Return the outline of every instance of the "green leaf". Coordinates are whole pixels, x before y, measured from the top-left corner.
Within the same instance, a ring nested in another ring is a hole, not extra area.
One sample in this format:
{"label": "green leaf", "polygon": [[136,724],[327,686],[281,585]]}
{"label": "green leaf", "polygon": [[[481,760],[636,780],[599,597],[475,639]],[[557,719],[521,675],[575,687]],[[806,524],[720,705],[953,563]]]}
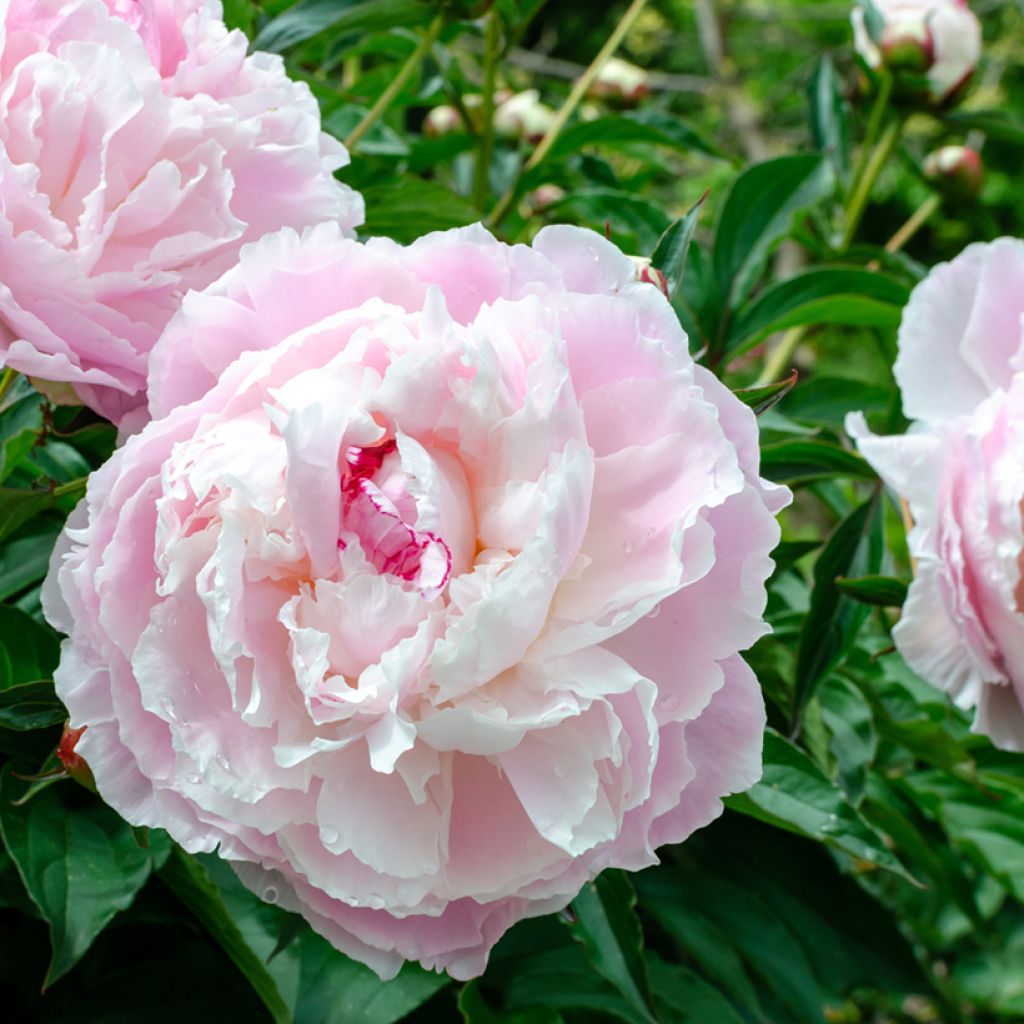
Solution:
{"label": "green leaf", "polygon": [[874,473],[870,466],[859,454],[825,441],[797,437],[763,445],[761,457],[761,469],[764,476],[778,483],[795,484],[821,479],[832,479],[839,477],[874,479]]}
{"label": "green leaf", "polygon": [[818,691],[822,718],[831,735],[830,749],[839,766],[839,780],[850,800],[857,806],[863,793],[869,768],[873,762],[877,751],[878,741],[870,705],[859,689],[845,679],[834,676]]}
{"label": "green leaf", "polygon": [[0,691],[0,727],[22,731],[44,728],[63,722],[67,717],[67,711],[56,696],[51,682],[32,682],[13,686]]}
{"label": "green leaf", "polygon": [[867,604],[885,607],[901,607],[905,601],[908,587],[905,581],[892,577],[877,575],[855,578],[837,577],[835,581],[836,588],[842,593]]}
{"label": "green leaf", "polygon": [[50,680],[59,660],[59,640],[56,633],[48,627],[42,625],[18,609],[10,606],[0,606],[0,692],[12,687],[43,680]]}
{"label": "green leaf", "polygon": [[754,165],[739,175],[732,184],[718,218],[714,251],[714,268],[724,305],[736,308],[748,295],[762,269],[771,249],[789,230],[794,214],[819,202],[831,195],[834,188],[834,177],[829,163],[820,155],[797,155],[777,158]]}
{"label": "green leaf", "polygon": [[574,123],[561,133],[550,150],[548,159],[562,158],[594,144],[614,149],[626,148],[637,143],[662,146],[684,152],[695,151],[718,157],[723,154],[689,125],[675,116],[656,111],[643,111],[617,115],[611,115]]}
{"label": "green leaf", "polygon": [[251,46],[255,49],[279,52],[329,29],[336,34],[378,32],[399,27],[411,28],[427,22],[432,14],[430,6],[415,0],[301,0],[264,26]]}
{"label": "green leaf", "polygon": [[791,419],[818,424],[826,423],[841,426],[850,411],[881,412],[890,408],[895,387],[887,387],[853,379],[815,374],[804,386],[796,390],[787,400],[786,413]]}
{"label": "green leaf", "polygon": [[764,773],[762,779],[744,794],[727,798],[725,802],[728,807],[767,823],[843,851],[857,860],[870,862],[915,884],[919,884],[888,849],[879,834],[869,826],[838,787],[827,778],[804,751],[769,727],[765,733],[764,756]]}
{"label": "green leaf", "polygon": [[737,389],[732,393],[754,411],[755,415],[759,415],[773,407],[787,395],[797,384],[799,377],[798,372],[794,370],[788,377],[781,381],[763,386]]}
{"label": "green leaf", "polygon": [[424,233],[466,225],[479,220],[479,213],[465,198],[434,182],[416,178],[404,178],[400,184],[392,183],[370,186],[362,189],[366,207],[366,223],[360,230],[364,236],[383,235],[404,243],[410,242]]}
{"label": "green leaf", "polygon": [[678,1024],[745,1024],[744,1020],[732,1006],[726,997],[707,981],[695,972],[684,966],[667,963],[651,953],[647,958],[653,993],[662,1018]]}
{"label": "green leaf", "polygon": [[653,1021],[650,990],[643,958],[643,932],[635,912],[636,896],[628,877],[624,872],[612,869],[604,872],[593,881],[585,885],[572,904],[577,919],[571,926],[574,936],[582,942],[595,969],[615,987],[629,1004],[645,1019]]}
{"label": "green leaf", "polygon": [[62,528],[62,522],[56,517],[43,516],[25,525],[0,548],[0,600],[6,600],[45,578],[54,544]]}
{"label": "green leaf", "polygon": [[49,926],[53,954],[43,985],[50,985],[71,970],[116,913],[129,907],[153,868],[152,854],[138,846],[128,825],[111,810],[98,802],[72,809],[66,807],[53,787],[43,790],[25,804],[15,807],[11,801],[20,794],[20,786],[7,769],[0,780],[0,833],[30,896]]}
{"label": "green leaf", "polygon": [[42,428],[42,396],[36,392],[24,377],[18,377],[0,402],[0,481],[4,480],[14,471],[21,459],[28,455],[36,443]]}
{"label": "green leaf", "polygon": [[1024,121],[1009,111],[1000,109],[986,109],[984,110],[957,110],[946,114],[942,117],[946,124],[958,131],[980,131],[987,137],[1008,143],[1024,146]]}
{"label": "green leaf", "polygon": [[651,257],[653,267],[661,271],[665,278],[669,296],[675,292],[682,279],[689,249],[698,220],[700,209],[709,194],[706,192],[685,215],[671,224],[660,237]]}
{"label": "green leaf", "polygon": [[660,206],[631,192],[602,188],[585,188],[573,191],[547,208],[547,214],[561,216],[569,212],[582,225],[602,232],[607,223],[616,231],[631,239],[635,238],[638,252],[651,251],[668,226],[669,218]]}
{"label": "green leaf", "polygon": [[810,606],[800,633],[795,680],[794,722],[798,723],[803,709],[823,679],[842,659],[850,648],[868,613],[867,607],[843,594],[836,585],[836,577],[869,573],[877,570],[881,557],[879,501],[877,490],[871,498],[856,508],[837,525],[815,564]]}
{"label": "green leaf", "polygon": [[831,54],[825,53],[818,62],[808,84],[808,91],[812,139],[815,146],[827,156],[839,180],[845,184],[849,175],[848,105],[844,99],[842,86],[835,69]]}
{"label": "green leaf", "polygon": [[821,324],[894,328],[899,324],[903,308],[909,298],[909,291],[904,285],[881,273],[854,267],[820,267],[797,274],[768,287],[737,316],[730,331],[727,350],[731,355],[748,348],[769,333],[800,325]]}
{"label": "green leaf", "polygon": [[57,507],[59,503],[52,491],[41,491],[16,488],[0,487],[0,542],[6,539],[28,521],[46,511]]}
{"label": "green leaf", "polygon": [[290,1022],[292,1016],[266,966],[246,942],[226,908],[221,894],[200,862],[176,846],[157,874],[160,879],[196,917],[245,977],[259,997],[275,1022]]}

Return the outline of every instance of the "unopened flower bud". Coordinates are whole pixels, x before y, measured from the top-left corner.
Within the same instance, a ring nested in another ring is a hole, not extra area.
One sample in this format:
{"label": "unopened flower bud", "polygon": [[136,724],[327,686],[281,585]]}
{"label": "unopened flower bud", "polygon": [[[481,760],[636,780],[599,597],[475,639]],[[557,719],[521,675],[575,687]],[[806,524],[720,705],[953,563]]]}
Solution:
{"label": "unopened flower bud", "polygon": [[613,57],[606,61],[601,67],[588,90],[588,95],[596,99],[602,99],[623,106],[632,106],[650,94],[649,78],[645,70],[624,60]]}
{"label": "unopened flower bud", "polygon": [[935,61],[935,48],[933,38],[924,12],[916,11],[886,22],[881,34],[878,45],[884,64],[893,71],[927,72]]}
{"label": "unopened flower bud", "polygon": [[654,285],[667,297],[669,296],[668,284],[665,275],[658,269],[653,266],[650,257],[630,256],[636,270],[636,277],[637,281]]}
{"label": "unopened flower bud", "polygon": [[983,164],[979,153],[967,146],[955,145],[948,145],[935,150],[925,158],[922,167],[925,176],[937,189],[957,198],[973,198],[979,194],[983,179]]}
{"label": "unopened flower bud", "polygon": [[540,186],[527,195],[526,200],[531,215],[540,214],[550,206],[565,197],[566,193],[564,189],[554,183],[548,183]]}
{"label": "unopened flower bud", "polygon": [[95,783],[92,772],[85,760],[76,752],[76,746],[86,727],[73,729],[66,723],[55,754],[69,776],[82,785],[91,790],[95,791]]}
{"label": "unopened flower bud", "polygon": [[498,106],[495,112],[494,125],[497,134],[509,138],[520,138],[535,144],[541,140],[555,119],[555,111],[540,101],[540,93],[536,90],[528,90],[514,95]]}
{"label": "unopened flower bud", "polygon": [[442,137],[457,131],[463,127],[461,117],[454,107],[447,105],[441,105],[431,109],[425,117],[423,125],[423,133],[429,137]]}

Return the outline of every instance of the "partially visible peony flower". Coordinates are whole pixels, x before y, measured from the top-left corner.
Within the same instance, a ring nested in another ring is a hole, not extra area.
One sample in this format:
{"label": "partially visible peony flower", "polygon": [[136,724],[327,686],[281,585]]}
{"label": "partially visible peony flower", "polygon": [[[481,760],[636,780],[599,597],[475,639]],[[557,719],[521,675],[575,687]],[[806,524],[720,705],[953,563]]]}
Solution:
{"label": "partially visible peony flower", "polygon": [[539,142],[553,123],[555,116],[555,111],[541,101],[539,91],[531,89],[511,96],[498,105],[495,111],[494,122],[495,131],[503,137],[520,138],[532,143]]}
{"label": "partially visible peony flower", "polygon": [[672,308],[656,288],[636,282],[633,263],[602,237],[579,228],[545,228],[531,247],[502,245],[479,226],[427,236],[406,249],[384,239],[358,245],[324,224],[301,236],[286,230],[243,249],[239,265],[202,293],[192,293],[154,350],[149,391],[155,418],[95,474],[56,551],[44,593],[47,618],[68,634],[55,680],[101,794],[131,822],[164,827],[189,850],[218,850],[262,898],[300,912],[338,947],[388,977],[408,958],[466,979],[483,971],[490,948],[514,921],[565,907],[585,881],[611,865],[635,870],[721,813],[721,796],[747,788],[759,776],[764,707],[755,678],[738,654],[767,630],[762,618],[778,511],[789,494],[760,479],[754,415],[691,358]]}
{"label": "partially visible peony flower", "polygon": [[343,146],[321,133],[318,106],[306,86],[287,79],[280,57],[259,53],[247,57],[245,36],[225,30],[218,3],[187,0],[6,0],[0,7],[0,348],[0,362],[44,381],[71,383],[81,400],[118,423],[130,412],[141,419],[149,351],[188,289],[205,287],[233,263],[242,244],[285,226],[302,227],[330,219],[351,230],[362,221],[362,199],[331,175],[349,159]]}
{"label": "partially visible peony flower", "polygon": [[982,160],[979,152],[969,146],[955,145],[947,145],[929,153],[922,164],[923,173],[937,189],[955,198],[974,198],[980,193],[984,176]]}
{"label": "partially visible peony flower", "polygon": [[611,57],[602,65],[588,91],[591,97],[615,102],[623,106],[632,106],[650,94],[649,75],[644,69],[619,58]]}
{"label": "partially visible peony flower", "polygon": [[980,24],[965,0],[862,0],[852,13],[855,46],[861,57],[872,68],[888,67],[896,76],[898,86],[913,94],[921,93],[932,104],[947,103],[963,88],[975,69],[981,53],[981,35]]}
{"label": "partially visible peony flower", "polygon": [[848,420],[847,429],[886,483],[907,501],[914,524],[909,540],[916,573],[893,638],[908,663],[922,678],[949,692],[961,708],[977,708],[974,728],[1003,748],[1024,752],[1024,372],[1024,242],[1007,238],[970,246],[952,262],[935,268],[915,290],[903,316],[896,369],[906,415],[916,421],[905,436],[872,436],[859,413]]}

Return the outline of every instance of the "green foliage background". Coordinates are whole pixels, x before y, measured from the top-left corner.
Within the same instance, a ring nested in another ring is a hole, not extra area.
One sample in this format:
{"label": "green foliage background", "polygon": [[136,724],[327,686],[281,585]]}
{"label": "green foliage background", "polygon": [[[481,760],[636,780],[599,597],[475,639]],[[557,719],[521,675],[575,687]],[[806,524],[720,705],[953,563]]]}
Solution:
{"label": "green foliage background", "polygon": [[[499,85],[535,89],[555,108],[616,26],[626,5],[582,0],[498,0],[494,5],[418,0],[226,0],[228,20],[286,58],[291,73],[308,81],[321,103],[326,129],[346,139],[442,11],[439,40],[359,143],[343,177],[367,197],[367,233],[402,239],[486,217],[507,192],[512,198],[496,229],[507,240],[528,240],[544,222],[567,221],[604,229],[629,253],[655,255],[674,285],[674,306],[706,363],[762,412],[764,474],[795,488],[769,593],[773,633],[749,653],[770,706],[764,779],[713,824],[635,878],[609,871],[582,892],[568,913],[519,925],[500,942],[485,976],[465,986],[410,966],[387,985],[334,950],[299,920],[249,894],[217,857],[189,857],[161,833],[135,831],[74,781],[25,781],[58,766],[53,754],[65,716],[50,683],[60,640],[43,622],[38,595],[51,547],[87,476],[113,449],[113,429],[80,410],[51,407],[24,379],[0,378],[0,744],[5,766],[0,784],[0,978],[8,1021],[295,1021],[301,1024],[389,1024],[398,1020],[509,1024],[609,1021],[714,1024],[1015,1021],[1024,1019],[1024,763],[969,733],[967,719],[904,666],[889,638],[910,575],[901,514],[841,432],[845,412],[863,408],[879,431],[904,426],[891,369],[900,312],[920,276],[969,242],[1024,232],[1020,171],[1024,145],[1024,10],[1014,0],[975,0],[985,33],[985,55],[965,104],[949,114],[910,113],[851,245],[843,246],[843,209],[871,101],[849,47],[848,5],[830,0],[651,0],[619,52],[655,74],[653,95],[631,110],[589,103],[574,114],[543,161],[527,168],[534,145],[498,138],[480,175],[476,156],[491,146],[471,125],[436,139],[422,132],[427,111],[480,92],[489,18],[496,19]],[[934,145],[968,139],[983,146],[987,177],[978,199],[946,200],[897,254],[882,247],[932,193],[919,164]],[[765,360],[785,377],[792,365],[801,372],[795,389],[766,387]],[[552,182],[565,192],[539,213],[529,194]]]}

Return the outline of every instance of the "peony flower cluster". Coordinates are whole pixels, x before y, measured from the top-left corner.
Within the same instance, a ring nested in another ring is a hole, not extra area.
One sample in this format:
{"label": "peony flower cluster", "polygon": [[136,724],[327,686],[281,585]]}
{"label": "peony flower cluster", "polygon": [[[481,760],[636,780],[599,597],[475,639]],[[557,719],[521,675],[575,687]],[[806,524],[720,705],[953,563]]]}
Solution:
{"label": "peony flower cluster", "polygon": [[888,67],[896,76],[898,85],[912,94],[923,94],[928,101],[937,105],[950,102],[970,78],[979,60],[981,48],[981,26],[965,0],[864,0],[854,10],[852,16],[855,46],[862,59],[872,68]]}
{"label": "peony flower cluster", "polygon": [[530,246],[501,244],[479,226],[430,235],[405,248],[381,238],[360,245],[327,223],[301,234],[286,229],[242,249],[239,263],[203,292],[190,294],[153,351],[148,388],[153,419],[95,473],[55,552],[43,599],[47,618],[67,635],[55,681],[100,794],[132,823],[164,827],[190,851],[218,850],[262,898],[300,912],[335,945],[387,978],[408,958],[466,979],[483,971],[490,948],[514,921],[565,907],[585,881],[611,865],[634,870],[655,863],[658,845],[679,841],[720,814],[722,796],[748,788],[759,776],[764,707],[755,677],[738,654],[764,633],[765,582],[787,492],[760,479],[754,414],[693,360],[671,306],[656,287],[636,281],[633,263],[599,235],[577,228],[545,228]]}
{"label": "peony flower cluster", "polygon": [[924,679],[949,692],[960,708],[977,708],[974,728],[1007,750],[1024,751],[1024,373],[1024,241],[1005,238],[990,244],[973,244],[951,263],[936,267],[915,290],[903,316],[895,370],[907,415],[915,421],[905,436],[877,437],[868,432],[862,416],[852,416],[847,425],[859,448],[889,486],[906,500],[914,525],[908,539],[916,573],[893,638],[909,665]]}
{"label": "peony flower cluster", "polygon": [[0,15],[0,362],[39,379],[70,383],[81,400],[114,421],[143,417],[148,354],[188,288],[204,288],[233,264],[242,244],[285,226],[300,228],[331,219],[349,230],[362,222],[362,199],[332,176],[348,159],[345,148],[320,132],[318,107],[307,86],[288,80],[279,57],[261,53],[246,57],[247,38],[225,28],[215,0],[1,0]]}

